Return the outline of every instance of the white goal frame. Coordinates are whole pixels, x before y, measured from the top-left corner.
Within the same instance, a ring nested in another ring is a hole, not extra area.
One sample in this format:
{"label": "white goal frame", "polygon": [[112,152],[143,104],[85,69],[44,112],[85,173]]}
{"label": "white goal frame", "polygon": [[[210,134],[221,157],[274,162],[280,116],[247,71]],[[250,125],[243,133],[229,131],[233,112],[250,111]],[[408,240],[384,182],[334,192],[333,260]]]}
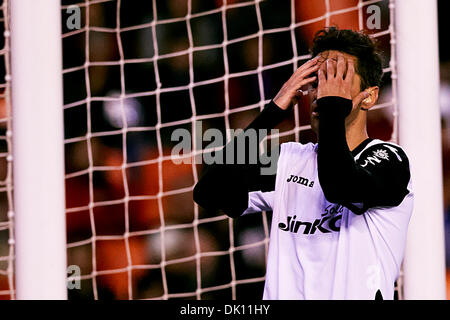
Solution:
{"label": "white goal frame", "polygon": [[65,217],[64,161],[63,107],[61,21],[60,0],[12,0],[10,4],[11,36],[11,68],[13,123],[13,155],[16,261],[15,266],[16,299],[67,299],[67,273]]}
{"label": "white goal frame", "polygon": [[[62,58],[60,0],[10,0],[13,133],[15,232],[16,258],[15,265],[16,295],[17,299],[67,299],[67,293],[64,173]],[[439,104],[439,80],[437,24],[437,2],[420,0],[391,0],[390,4],[395,16],[395,28],[392,41],[396,49],[392,59],[393,77],[397,84],[399,131],[399,141],[406,150],[411,160],[415,197],[415,208],[409,231],[403,278],[404,299],[445,299],[445,272],[441,148]]]}
{"label": "white goal frame", "polygon": [[415,196],[414,209],[410,223],[405,258],[403,267],[404,277],[403,287],[405,299],[446,299],[444,220],[440,110],[439,99],[439,68],[437,14],[437,1],[405,0],[395,0],[395,28],[397,67],[398,81],[397,79],[399,114],[399,141],[409,155]]}

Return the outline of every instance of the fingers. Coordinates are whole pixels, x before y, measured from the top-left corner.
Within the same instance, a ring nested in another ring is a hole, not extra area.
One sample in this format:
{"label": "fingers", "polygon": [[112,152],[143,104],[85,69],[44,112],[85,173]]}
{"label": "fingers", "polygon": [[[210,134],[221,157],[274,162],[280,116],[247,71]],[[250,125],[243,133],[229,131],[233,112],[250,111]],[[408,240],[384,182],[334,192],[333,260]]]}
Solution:
{"label": "fingers", "polygon": [[320,57],[318,56],[315,57],[309,60],[301,66],[309,67],[313,65],[317,64],[318,61]]}
{"label": "fingers", "polygon": [[346,60],[343,55],[339,54],[337,60],[337,65],[336,78],[341,79],[343,79],[346,67]]}
{"label": "fingers", "polygon": [[312,73],[317,71],[319,67],[319,66],[317,63],[318,60],[317,57],[315,58],[310,60],[301,66],[295,71],[294,76],[299,77],[306,77],[310,75]]}
{"label": "fingers", "polygon": [[326,65],[324,62],[320,67],[318,71],[318,78],[319,84],[325,82],[326,80]]}
{"label": "fingers", "polygon": [[329,55],[330,54],[326,51],[324,52],[323,52],[317,55],[316,58],[318,59],[318,63],[322,64],[323,63],[326,61]]}
{"label": "fingers", "polygon": [[296,90],[295,95],[298,97],[304,96],[309,94],[311,87],[309,86],[308,85],[313,82],[316,81],[317,77],[315,76],[312,77],[303,79],[302,81],[298,83],[298,88],[300,88]]}
{"label": "fingers", "polygon": [[296,72],[297,72],[301,73],[302,71],[311,67],[317,64],[319,56],[314,58],[309,60],[303,64],[298,68],[297,68]]}
{"label": "fingers", "polygon": [[305,70],[301,73],[297,75],[297,78],[300,80],[308,77],[312,75],[313,73],[317,72],[320,66],[319,65],[315,65]]}
{"label": "fingers", "polygon": [[306,78],[301,81],[300,83],[300,87],[304,86],[315,81],[316,81],[317,77],[315,76],[307,78]]}
{"label": "fingers", "polygon": [[327,78],[334,77],[335,77],[335,61],[332,59],[327,59],[326,63],[326,72]]}
{"label": "fingers", "polygon": [[[292,86],[295,87],[295,90],[299,89],[304,83],[310,83],[316,80],[318,78],[314,75],[312,78],[311,75],[313,75],[319,69],[319,65],[315,65],[301,72],[302,73],[294,74],[291,80]],[[304,80],[307,80],[307,82],[304,82]],[[315,80],[310,80],[310,79],[314,79]]]}
{"label": "fingers", "polygon": [[355,70],[354,61],[350,59],[347,62],[347,73],[345,78],[344,81],[347,82],[351,83],[353,81],[354,73],[355,75]]}
{"label": "fingers", "polygon": [[[285,110],[289,107],[298,95],[302,93],[297,91],[299,89],[303,86],[312,82],[316,80],[316,76],[311,77],[311,75],[317,71],[319,67],[317,63],[318,58],[315,58],[308,61],[295,71],[288,81],[284,83],[282,87],[277,94],[273,100],[279,107]],[[309,91],[303,91],[303,93],[307,92]]]}

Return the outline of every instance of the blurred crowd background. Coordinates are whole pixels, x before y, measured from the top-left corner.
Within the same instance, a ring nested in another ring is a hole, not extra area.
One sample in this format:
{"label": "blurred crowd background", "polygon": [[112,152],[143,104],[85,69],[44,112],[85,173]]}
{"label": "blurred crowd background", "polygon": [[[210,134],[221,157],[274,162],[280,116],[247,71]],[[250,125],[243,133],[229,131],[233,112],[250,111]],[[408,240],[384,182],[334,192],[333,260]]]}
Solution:
{"label": "blurred crowd background", "polygon": [[[69,290],[69,299],[150,299],[164,298],[241,299],[262,297],[268,230],[271,214],[254,214],[230,222],[222,213],[206,211],[192,203],[192,189],[203,168],[201,164],[174,164],[170,159],[171,149],[178,142],[170,141],[174,129],[183,128],[195,135],[193,115],[202,118],[202,130],[216,128],[221,130],[243,128],[260,112],[260,101],[271,99],[294,71],[294,51],[299,66],[309,58],[309,47],[316,31],[326,26],[326,18],[318,19],[327,12],[326,1],[296,0],[294,10],[290,0],[266,0],[261,2],[229,0],[222,21],[222,0],[121,0],[88,1],[62,0],[64,105],[68,265],[80,265],[82,277],[81,289]],[[390,141],[393,130],[392,82],[389,62],[391,53],[389,0],[374,3],[381,9],[381,29],[368,29],[366,5],[360,10],[347,10],[330,16],[328,23],[344,29],[360,29],[360,20],[366,33],[374,34],[381,52],[385,71],[379,104],[384,106],[369,113],[369,136]],[[441,96],[447,262],[450,269],[450,53],[444,45],[446,24],[442,15],[445,0],[439,0],[440,25]],[[283,133],[281,141],[315,142],[315,135],[307,128],[296,135],[294,128],[309,125],[309,106],[305,100],[278,128]],[[70,16],[66,7],[75,4],[81,8],[81,30],[70,30],[65,23]],[[328,10],[333,12],[357,6],[359,0],[330,0]],[[259,17],[263,30],[275,31],[262,35],[262,88],[256,71],[259,65]],[[0,258],[8,255],[9,230],[0,228]],[[7,160],[1,155],[7,151],[7,145],[0,138],[0,180],[6,177]],[[0,192],[0,223],[8,221],[6,192]],[[0,291],[8,289],[7,277],[0,273]],[[6,118],[5,101],[0,99],[0,119]],[[0,120],[1,136],[5,136],[6,122]],[[288,28],[294,19],[295,23],[304,22],[292,31]],[[6,74],[2,55],[0,73]],[[7,261],[0,260],[0,269],[5,270]],[[185,17],[189,10],[194,17],[187,21]],[[237,281],[236,287],[230,285],[233,279]],[[229,43],[224,47],[225,34]]]}

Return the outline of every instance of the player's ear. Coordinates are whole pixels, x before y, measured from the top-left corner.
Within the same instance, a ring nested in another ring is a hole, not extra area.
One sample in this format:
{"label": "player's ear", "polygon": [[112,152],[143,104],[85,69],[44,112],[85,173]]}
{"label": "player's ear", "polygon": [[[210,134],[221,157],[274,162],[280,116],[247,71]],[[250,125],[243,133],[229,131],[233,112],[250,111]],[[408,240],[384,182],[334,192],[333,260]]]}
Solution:
{"label": "player's ear", "polygon": [[379,94],[379,88],[378,86],[374,86],[366,89],[363,91],[367,92],[368,96],[364,99],[362,101],[360,105],[361,110],[366,111],[367,111],[376,104]]}

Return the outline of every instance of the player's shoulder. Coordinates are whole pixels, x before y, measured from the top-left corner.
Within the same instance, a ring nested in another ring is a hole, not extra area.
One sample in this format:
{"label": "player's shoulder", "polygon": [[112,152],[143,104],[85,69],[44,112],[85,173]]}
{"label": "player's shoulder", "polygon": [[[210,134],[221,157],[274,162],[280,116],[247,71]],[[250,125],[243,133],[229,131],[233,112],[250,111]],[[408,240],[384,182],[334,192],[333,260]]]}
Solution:
{"label": "player's shoulder", "polygon": [[392,142],[388,142],[381,140],[377,139],[373,139],[355,156],[355,160],[363,167],[380,166],[399,166],[409,168],[409,162],[408,157],[406,153],[402,147],[397,144]]}

